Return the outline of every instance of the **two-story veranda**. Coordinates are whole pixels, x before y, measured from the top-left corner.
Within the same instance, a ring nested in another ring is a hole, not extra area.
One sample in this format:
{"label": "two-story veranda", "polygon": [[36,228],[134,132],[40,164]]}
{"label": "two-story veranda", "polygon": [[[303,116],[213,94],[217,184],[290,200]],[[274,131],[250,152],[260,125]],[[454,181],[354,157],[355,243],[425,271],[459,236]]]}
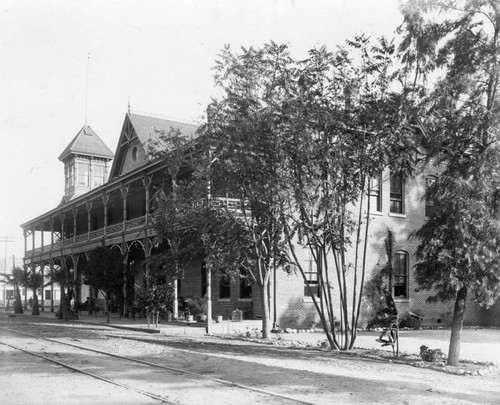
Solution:
{"label": "two-story veranda", "polygon": [[[164,161],[153,158],[150,147],[160,131],[168,131],[172,128],[178,128],[184,136],[195,138],[197,126],[151,117],[127,113],[125,118],[112,164],[113,154],[87,124],[82,128],[58,158],[64,163],[65,177],[65,194],[59,206],[23,224],[25,243],[24,265],[37,269],[46,277],[50,269],[66,266],[75,282],[75,298],[76,308],[89,297],[98,298],[98,292],[82,283],[81,270],[87,264],[89,252],[99,246],[106,246],[112,249],[119,249],[123,259],[125,285],[123,291],[124,305],[120,308],[124,315],[128,313],[127,302],[131,302],[134,283],[139,282],[144,272],[145,260],[160,247],[150,217],[150,204],[154,191],[164,180]],[[191,297],[216,294],[219,299],[209,305],[211,312],[227,316],[236,308],[244,310],[246,317],[260,316],[259,312],[253,306],[251,286],[229,284],[222,279],[217,283],[212,283],[211,276],[206,274],[201,259],[191,264],[183,279],[178,281],[176,290],[179,297]],[[218,202],[231,204],[231,200],[227,199]],[[178,313],[174,305],[174,314]]]}

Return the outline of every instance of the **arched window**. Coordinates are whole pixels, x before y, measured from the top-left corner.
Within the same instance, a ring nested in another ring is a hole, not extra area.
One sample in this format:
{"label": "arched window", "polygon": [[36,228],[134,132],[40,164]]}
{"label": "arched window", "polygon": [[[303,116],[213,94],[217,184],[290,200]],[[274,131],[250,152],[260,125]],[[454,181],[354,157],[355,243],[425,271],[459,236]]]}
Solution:
{"label": "arched window", "polygon": [[425,180],[426,182],[426,188],[425,209],[425,216],[428,218],[432,217],[434,213],[435,209],[434,204],[434,200],[428,196],[428,190],[435,185],[437,181],[437,177],[433,176],[427,176]]}
{"label": "arched window", "polygon": [[409,268],[408,253],[404,251],[397,251],[394,255],[393,271],[394,275],[394,298],[409,298],[408,293],[408,282]]}

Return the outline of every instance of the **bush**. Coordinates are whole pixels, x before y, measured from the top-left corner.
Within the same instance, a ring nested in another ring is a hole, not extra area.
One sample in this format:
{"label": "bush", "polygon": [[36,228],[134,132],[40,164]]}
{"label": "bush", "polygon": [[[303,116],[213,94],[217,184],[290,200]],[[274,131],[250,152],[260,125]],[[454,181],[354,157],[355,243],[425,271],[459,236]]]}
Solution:
{"label": "bush", "polygon": [[416,314],[415,313],[409,312],[401,319],[399,327],[401,328],[420,329],[423,318]]}
{"label": "bush", "polygon": [[444,360],[444,356],[443,352],[439,349],[429,349],[427,346],[423,345],[420,348],[420,356],[424,362],[443,362]]}

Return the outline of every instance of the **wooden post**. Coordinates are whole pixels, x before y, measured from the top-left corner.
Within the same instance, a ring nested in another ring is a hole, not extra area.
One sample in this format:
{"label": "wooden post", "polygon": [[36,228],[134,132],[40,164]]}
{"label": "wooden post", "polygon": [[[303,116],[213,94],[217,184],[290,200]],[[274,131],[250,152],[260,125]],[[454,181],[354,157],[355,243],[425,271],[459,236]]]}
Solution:
{"label": "wooden post", "polygon": [[105,193],[103,193],[102,198],[102,200],[104,208],[104,227],[103,225],[104,231],[104,235],[106,235],[107,231],[108,214],[107,210],[107,206],[109,199],[109,195]]}
{"label": "wooden post", "polygon": [[145,190],[145,214],[144,212],[145,220],[145,225],[146,227],[149,221],[149,211],[150,191],[150,187],[152,179],[152,176],[148,176],[144,172],[142,180]]}
{"label": "wooden post", "polygon": [[123,264],[123,278],[124,282],[123,287],[123,317],[126,317],[128,315],[127,294],[127,284],[128,262],[128,257],[129,253],[127,244],[123,242],[122,246]]}
{"label": "wooden post", "polygon": [[77,230],[77,223],[78,207],[72,207],[73,223],[73,244],[77,243],[76,242]]}
{"label": "wooden post", "polygon": [[74,312],[78,317],[78,312],[79,306],[81,302],[81,289],[80,276],[78,268],[78,264],[79,258],[77,255],[72,255],[72,259],[74,267],[74,271],[73,278],[75,287],[74,308]]}
{"label": "wooden post", "polygon": [[43,313],[44,311],[44,293],[45,275],[44,269],[45,267],[45,263],[42,259],[41,266],[42,285],[41,288],[41,308],[40,308]]}
{"label": "wooden post", "polygon": [[176,277],[173,282],[174,284],[174,289],[173,308],[173,319],[176,320],[178,319],[178,310],[179,312],[178,305],[178,281]]}
{"label": "wooden post", "polygon": [[88,231],[87,240],[90,240],[91,224],[91,213],[92,209],[93,201],[88,201],[86,202],[87,218],[87,223]]}
{"label": "wooden post", "polygon": [[[51,307],[50,312],[54,312],[54,289],[53,282],[51,282]],[[52,258],[51,258],[49,262],[51,276],[53,275],[54,267],[54,262]]]}
{"label": "wooden post", "polygon": [[42,221],[41,226],[41,253],[45,252],[44,251],[44,224]]}
{"label": "wooden post", "polygon": [[211,272],[208,266],[204,266],[206,267],[207,277],[207,323],[206,332],[209,333],[211,332],[212,314],[212,288]]}
{"label": "wooden post", "polygon": [[123,218],[123,230],[124,232],[126,228],[127,214],[127,197],[129,189],[129,185],[124,185],[123,183],[120,188],[123,202],[123,212],[122,216]]}

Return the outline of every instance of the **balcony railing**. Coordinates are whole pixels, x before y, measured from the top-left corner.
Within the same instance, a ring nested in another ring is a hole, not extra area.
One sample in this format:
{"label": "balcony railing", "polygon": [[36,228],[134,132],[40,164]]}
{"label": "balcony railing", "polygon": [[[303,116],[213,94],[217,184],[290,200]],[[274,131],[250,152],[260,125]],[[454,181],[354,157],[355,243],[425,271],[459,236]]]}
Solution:
{"label": "balcony railing", "polygon": [[218,208],[226,208],[229,210],[242,211],[243,208],[248,208],[248,201],[235,198],[217,197],[213,197],[211,201],[212,206]]}
{"label": "balcony railing", "polygon": [[[48,244],[43,246],[43,252],[56,251],[62,247],[65,247],[75,245],[80,245],[92,241],[102,239],[105,235],[110,235],[143,227],[145,224],[145,216],[136,218],[120,223],[111,225],[106,227],[106,234],[104,228],[99,229],[73,237],[68,237],[62,240],[54,241],[54,244]],[[42,247],[38,247],[33,250],[26,251],[25,257],[41,254],[42,252]]]}

